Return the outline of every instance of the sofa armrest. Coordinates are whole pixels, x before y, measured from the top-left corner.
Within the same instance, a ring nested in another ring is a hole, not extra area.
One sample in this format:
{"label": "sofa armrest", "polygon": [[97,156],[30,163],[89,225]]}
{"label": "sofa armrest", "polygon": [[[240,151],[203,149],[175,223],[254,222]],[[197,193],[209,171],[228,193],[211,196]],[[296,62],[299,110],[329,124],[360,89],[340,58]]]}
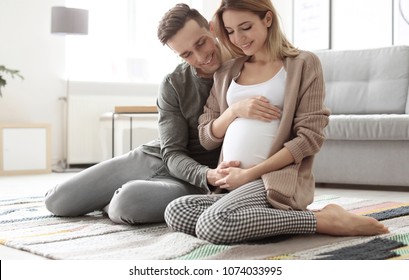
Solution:
{"label": "sofa armrest", "polygon": [[349,140],[347,141],[356,140],[360,141],[367,140],[375,140],[380,141],[384,140],[395,141],[399,140],[408,141],[409,139],[409,114],[375,114],[371,115],[330,115],[329,124],[325,129],[327,140]]}
{"label": "sofa armrest", "polygon": [[405,114],[409,114],[409,86],[408,88],[408,92],[407,99],[406,103]]}

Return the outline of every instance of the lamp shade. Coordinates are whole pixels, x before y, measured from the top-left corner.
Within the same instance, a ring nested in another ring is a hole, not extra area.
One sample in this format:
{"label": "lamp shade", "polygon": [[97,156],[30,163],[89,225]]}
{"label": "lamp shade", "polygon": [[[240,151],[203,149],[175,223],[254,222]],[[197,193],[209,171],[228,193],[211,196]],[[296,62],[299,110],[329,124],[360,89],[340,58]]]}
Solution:
{"label": "lamp shade", "polygon": [[74,8],[60,7],[52,7],[52,12],[51,33],[69,34],[88,35],[88,10]]}

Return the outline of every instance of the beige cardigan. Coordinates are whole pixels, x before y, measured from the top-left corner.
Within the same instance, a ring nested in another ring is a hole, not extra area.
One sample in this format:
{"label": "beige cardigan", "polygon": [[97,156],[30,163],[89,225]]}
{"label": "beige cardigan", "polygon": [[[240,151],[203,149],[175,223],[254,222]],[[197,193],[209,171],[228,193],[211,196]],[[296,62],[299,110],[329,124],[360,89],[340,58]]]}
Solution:
{"label": "beige cardigan", "polygon": [[[273,207],[280,209],[288,209],[305,210],[308,205],[312,203],[314,196],[315,181],[312,172],[313,156],[320,150],[325,138],[323,130],[328,123],[329,110],[324,106],[325,89],[321,65],[317,56],[309,52],[301,51],[299,55],[293,58],[286,58],[283,63],[287,74],[284,103],[282,110],[281,122],[277,133],[277,137],[271,148],[270,156],[286,146],[294,158],[295,162],[279,170],[267,173],[261,176],[267,190],[267,199]],[[224,140],[214,136],[211,131],[212,122],[217,118],[227,109],[226,92],[233,78],[237,77],[248,57],[241,57],[227,62],[214,74],[214,84],[204,109],[204,113],[199,117],[199,138],[201,143],[208,151],[220,146]]]}

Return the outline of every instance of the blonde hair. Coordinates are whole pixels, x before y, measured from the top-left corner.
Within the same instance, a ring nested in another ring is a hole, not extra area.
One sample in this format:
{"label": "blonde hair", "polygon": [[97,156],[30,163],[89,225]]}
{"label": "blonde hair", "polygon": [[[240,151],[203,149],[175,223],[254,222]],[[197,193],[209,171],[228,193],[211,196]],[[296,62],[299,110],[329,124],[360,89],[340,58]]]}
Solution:
{"label": "blonde hair", "polygon": [[223,17],[223,13],[227,10],[248,11],[258,15],[260,19],[263,19],[270,10],[272,17],[272,23],[268,30],[267,49],[270,51],[273,58],[278,58],[283,59],[286,57],[293,57],[299,55],[299,50],[292,45],[287,39],[281,30],[278,15],[273,5],[270,0],[222,0],[221,4],[214,16],[214,22],[216,26],[215,31],[217,36],[221,42],[229,51],[237,56],[241,56],[245,55],[244,52],[230,41],[229,36],[224,26]]}

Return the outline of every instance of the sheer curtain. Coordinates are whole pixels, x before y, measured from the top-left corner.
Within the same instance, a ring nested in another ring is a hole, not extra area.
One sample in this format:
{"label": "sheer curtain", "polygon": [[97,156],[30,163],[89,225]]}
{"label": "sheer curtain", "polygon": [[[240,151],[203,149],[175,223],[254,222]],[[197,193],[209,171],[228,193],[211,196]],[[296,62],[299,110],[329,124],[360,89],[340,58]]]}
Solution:
{"label": "sheer curtain", "polygon": [[[67,38],[66,45],[67,74],[71,81],[118,82],[128,82],[157,83],[181,61],[173,52],[159,42],[157,38],[157,26],[164,13],[176,4],[182,2],[178,0],[156,0],[152,1],[136,0],[67,0],[67,7],[84,8],[89,10],[89,34],[85,36],[73,36]],[[183,1],[190,5],[198,1]],[[200,6],[195,8],[200,10]]]}

